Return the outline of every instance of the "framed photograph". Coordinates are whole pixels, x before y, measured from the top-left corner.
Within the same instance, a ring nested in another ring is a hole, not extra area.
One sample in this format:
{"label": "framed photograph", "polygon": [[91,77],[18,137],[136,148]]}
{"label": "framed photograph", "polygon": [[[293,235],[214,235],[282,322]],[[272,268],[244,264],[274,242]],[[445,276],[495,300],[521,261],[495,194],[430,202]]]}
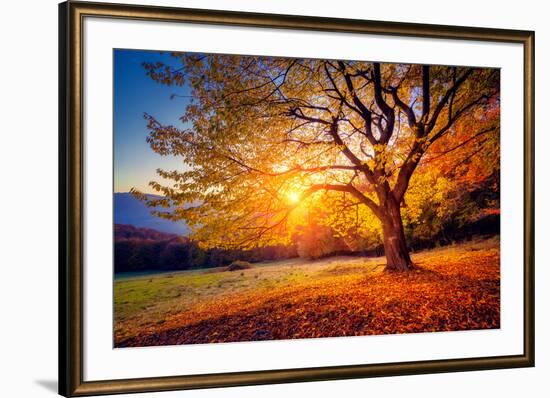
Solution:
{"label": "framed photograph", "polygon": [[524,31],[93,3],[65,2],[59,6],[60,88],[59,391],[66,396],[124,393],[534,366],[534,32]]}

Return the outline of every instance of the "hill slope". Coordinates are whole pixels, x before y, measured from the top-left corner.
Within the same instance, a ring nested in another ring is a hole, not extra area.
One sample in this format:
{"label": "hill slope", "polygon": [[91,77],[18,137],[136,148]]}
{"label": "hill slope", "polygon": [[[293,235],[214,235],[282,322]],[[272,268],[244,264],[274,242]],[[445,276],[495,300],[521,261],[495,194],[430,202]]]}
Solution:
{"label": "hill slope", "polygon": [[130,193],[114,193],[114,224],[128,224],[138,227],[155,229],[162,232],[182,235],[186,235],[190,232],[188,226],[182,222],[174,222],[154,216],[151,212],[153,209],[147,207],[144,203],[137,199]]}

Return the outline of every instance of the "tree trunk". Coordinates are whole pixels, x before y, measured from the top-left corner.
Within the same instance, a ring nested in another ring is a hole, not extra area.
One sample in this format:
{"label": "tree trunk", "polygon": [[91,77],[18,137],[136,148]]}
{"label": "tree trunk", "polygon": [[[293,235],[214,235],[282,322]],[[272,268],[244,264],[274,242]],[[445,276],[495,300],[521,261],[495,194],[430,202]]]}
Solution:
{"label": "tree trunk", "polygon": [[403,225],[400,212],[400,207],[394,198],[389,198],[386,202],[382,221],[383,227],[384,249],[387,262],[386,267],[386,271],[399,272],[408,271],[412,269],[412,264],[406,242]]}

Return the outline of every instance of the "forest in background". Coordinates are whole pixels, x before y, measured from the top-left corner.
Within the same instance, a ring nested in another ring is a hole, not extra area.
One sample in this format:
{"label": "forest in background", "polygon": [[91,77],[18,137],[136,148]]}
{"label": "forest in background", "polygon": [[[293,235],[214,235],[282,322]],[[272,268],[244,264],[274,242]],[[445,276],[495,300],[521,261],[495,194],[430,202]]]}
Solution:
{"label": "forest in background", "polygon": [[[153,271],[172,271],[222,267],[237,261],[244,261],[253,263],[286,259],[297,257],[315,259],[338,254],[372,256],[380,256],[384,253],[382,244],[359,248],[351,246],[343,237],[335,237],[330,229],[317,230],[317,235],[306,235],[296,236],[292,244],[257,248],[249,250],[204,249],[186,237],[158,231],[148,228],[140,228],[129,225],[115,224],[114,257],[115,273]],[[462,226],[450,227],[440,231],[430,239],[411,239],[409,246],[414,251],[447,245],[472,239],[474,237],[497,235],[500,230],[500,215],[490,214]]]}

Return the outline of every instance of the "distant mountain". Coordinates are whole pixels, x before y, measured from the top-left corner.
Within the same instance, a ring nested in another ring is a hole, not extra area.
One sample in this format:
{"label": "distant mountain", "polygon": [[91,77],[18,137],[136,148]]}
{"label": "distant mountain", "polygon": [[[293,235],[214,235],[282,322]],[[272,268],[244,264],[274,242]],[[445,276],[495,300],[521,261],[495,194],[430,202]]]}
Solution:
{"label": "distant mountain", "polygon": [[134,240],[144,240],[161,241],[178,240],[187,239],[177,234],[171,233],[161,232],[150,228],[136,227],[133,225],[119,224],[115,224],[114,229],[114,235],[115,241]]}
{"label": "distant mountain", "polygon": [[130,193],[114,193],[114,223],[132,225],[136,227],[148,228],[167,233],[182,235],[187,235],[190,231],[187,225],[183,222],[175,222],[157,217],[150,213],[155,209],[146,206],[145,203],[137,199]]}

